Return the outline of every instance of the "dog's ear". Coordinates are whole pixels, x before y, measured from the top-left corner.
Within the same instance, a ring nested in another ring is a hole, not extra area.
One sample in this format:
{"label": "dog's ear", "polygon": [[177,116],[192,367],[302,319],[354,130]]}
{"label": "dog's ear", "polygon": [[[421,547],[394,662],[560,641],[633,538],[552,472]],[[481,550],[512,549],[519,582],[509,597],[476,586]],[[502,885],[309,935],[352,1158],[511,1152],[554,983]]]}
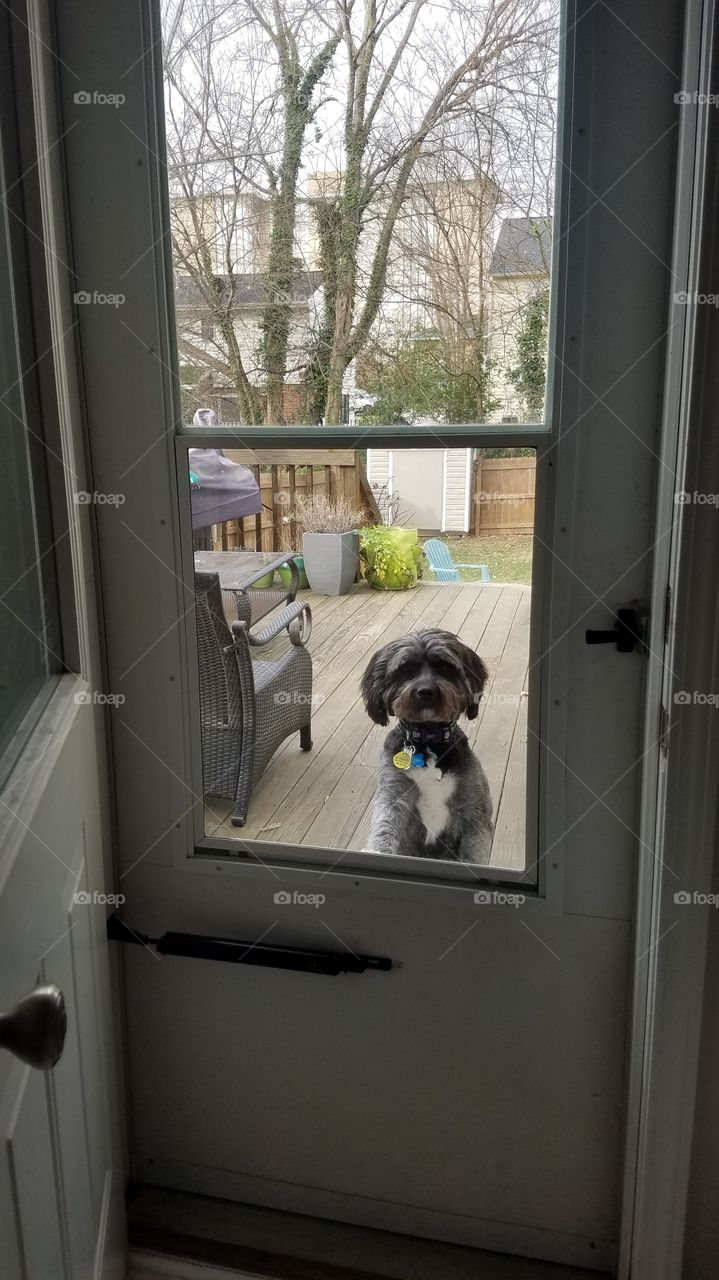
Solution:
{"label": "dog's ear", "polygon": [[386,667],[386,657],[383,650],[379,650],[371,658],[364,672],[361,683],[361,692],[366,710],[371,719],[376,723],[383,726],[388,725],[388,715],[383,696],[384,678]]}
{"label": "dog's ear", "polygon": [[465,709],[468,720],[476,718],[478,713],[478,706],[488,678],[488,671],[482,659],[472,650],[467,646],[463,646],[462,660],[466,679],[470,693]]}

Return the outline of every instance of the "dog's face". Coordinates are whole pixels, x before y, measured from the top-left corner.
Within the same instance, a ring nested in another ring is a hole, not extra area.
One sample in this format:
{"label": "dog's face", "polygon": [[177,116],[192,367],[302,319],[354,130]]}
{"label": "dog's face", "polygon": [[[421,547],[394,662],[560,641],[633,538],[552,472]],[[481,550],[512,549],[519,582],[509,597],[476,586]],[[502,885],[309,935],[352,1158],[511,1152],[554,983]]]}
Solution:
{"label": "dog's face", "polygon": [[469,719],[475,718],[488,673],[482,659],[452,633],[439,630],[425,630],[410,634],[388,644],[373,655],[363,675],[361,689],[367,713],[377,724],[386,725],[391,714],[413,725],[424,722],[446,724],[457,720],[460,714],[465,713]]}

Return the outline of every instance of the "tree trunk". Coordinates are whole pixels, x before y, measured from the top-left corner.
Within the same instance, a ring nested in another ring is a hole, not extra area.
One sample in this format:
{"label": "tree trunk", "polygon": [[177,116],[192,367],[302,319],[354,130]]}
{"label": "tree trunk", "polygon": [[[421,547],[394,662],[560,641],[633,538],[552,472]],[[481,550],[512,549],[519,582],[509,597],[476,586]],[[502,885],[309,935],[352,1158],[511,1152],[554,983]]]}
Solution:
{"label": "tree trunk", "polygon": [[279,188],[272,200],[272,227],[267,276],[267,291],[262,323],[263,330],[262,347],[267,389],[265,420],[267,424],[280,425],[284,423],[284,390],[290,329],[291,303],[295,275],[294,240],[296,217],[296,194],[307,115],[306,109],[294,103],[287,103],[285,135]]}

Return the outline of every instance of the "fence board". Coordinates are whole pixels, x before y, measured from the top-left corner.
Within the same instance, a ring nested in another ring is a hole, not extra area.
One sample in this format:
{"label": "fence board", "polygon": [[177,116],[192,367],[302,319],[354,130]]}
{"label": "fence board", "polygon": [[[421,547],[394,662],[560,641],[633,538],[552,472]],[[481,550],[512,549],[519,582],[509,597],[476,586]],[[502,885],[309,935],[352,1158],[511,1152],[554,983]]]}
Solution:
{"label": "fence board", "polygon": [[532,533],[534,528],[535,501],[536,458],[532,456],[514,458],[478,458],[475,465],[473,533],[478,535],[492,533]]}

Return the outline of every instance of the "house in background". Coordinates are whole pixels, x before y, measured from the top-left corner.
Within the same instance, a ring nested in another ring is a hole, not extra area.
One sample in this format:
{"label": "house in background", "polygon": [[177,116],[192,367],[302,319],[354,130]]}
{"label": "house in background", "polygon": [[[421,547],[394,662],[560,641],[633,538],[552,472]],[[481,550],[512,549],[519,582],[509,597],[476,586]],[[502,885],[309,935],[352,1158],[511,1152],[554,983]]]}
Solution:
{"label": "house in background", "polygon": [[508,374],[517,362],[517,338],[528,302],[541,289],[549,285],[551,254],[551,220],[547,218],[506,218],[501,226],[489,267],[491,306],[488,330],[489,352],[493,365],[493,394],[500,403],[490,420],[497,422],[519,422],[526,416],[519,395]]}
{"label": "house in background", "polygon": [[[213,318],[205,291],[197,280],[187,275],[177,275],[175,279],[175,302],[179,350],[186,390],[197,389],[198,401],[213,406],[224,421],[241,421],[229,347],[217,320]],[[258,352],[262,336],[261,324],[267,277],[262,271],[217,276],[222,283],[223,300],[232,307],[234,335],[242,365],[253,385],[261,386],[262,375]],[[301,390],[302,372],[318,311],[322,277],[319,271],[300,272],[295,278],[290,303],[291,310],[287,377],[285,385],[285,416],[288,421],[297,421],[301,415]]]}
{"label": "house in background", "polygon": [[[390,251],[385,292],[372,333],[389,344],[398,337],[414,342],[425,333],[441,347],[443,364],[461,373],[469,352],[478,344],[487,347],[493,366],[492,398],[500,402],[490,421],[520,420],[524,412],[508,373],[517,360],[516,340],[526,303],[549,279],[550,231],[547,218],[508,218],[497,228],[498,187],[488,178],[436,180],[430,176],[415,183],[398,215]],[[266,291],[271,228],[271,201],[253,192],[178,199],[172,203],[173,242],[178,340],[187,401],[213,405],[225,420],[241,420],[232,357],[239,358],[252,386],[261,387],[264,376],[259,356]],[[299,205],[293,253],[298,267],[293,284],[286,384],[286,420],[297,421],[303,414],[301,387],[308,354],[321,319],[323,295],[319,233],[311,202],[331,201],[341,188],[342,174],[331,171],[308,175],[305,203]],[[358,261],[358,292],[360,299],[369,277],[382,219],[381,199],[361,238]],[[232,343],[211,311],[210,290],[220,284],[220,303],[234,317]],[[349,413],[357,378],[354,361],[345,376],[346,409]]]}

